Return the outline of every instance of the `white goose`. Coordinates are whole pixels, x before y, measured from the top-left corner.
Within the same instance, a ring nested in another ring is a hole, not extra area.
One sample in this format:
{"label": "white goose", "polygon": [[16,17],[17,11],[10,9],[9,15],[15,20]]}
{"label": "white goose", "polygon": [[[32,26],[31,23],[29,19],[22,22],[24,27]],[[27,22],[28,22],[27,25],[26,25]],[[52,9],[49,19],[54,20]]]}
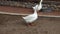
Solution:
{"label": "white goose", "polygon": [[22,18],[26,21],[27,25],[32,25],[32,21],[33,23],[38,17],[37,12],[38,11],[34,9],[37,7],[33,7],[34,13],[24,17]]}
{"label": "white goose", "polygon": [[34,7],[38,7],[35,9],[38,11],[42,9],[42,1],[44,0],[42,0],[38,3],[40,4],[38,4]]}

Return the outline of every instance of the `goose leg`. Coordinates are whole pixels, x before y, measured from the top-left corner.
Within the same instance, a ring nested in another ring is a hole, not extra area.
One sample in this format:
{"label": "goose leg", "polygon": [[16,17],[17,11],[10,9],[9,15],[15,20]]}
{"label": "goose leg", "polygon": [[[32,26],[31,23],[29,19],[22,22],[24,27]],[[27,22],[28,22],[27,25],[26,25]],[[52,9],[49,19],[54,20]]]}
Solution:
{"label": "goose leg", "polygon": [[33,24],[31,23],[27,23],[27,26],[33,26]]}
{"label": "goose leg", "polygon": [[28,26],[32,26],[32,23],[27,23]]}

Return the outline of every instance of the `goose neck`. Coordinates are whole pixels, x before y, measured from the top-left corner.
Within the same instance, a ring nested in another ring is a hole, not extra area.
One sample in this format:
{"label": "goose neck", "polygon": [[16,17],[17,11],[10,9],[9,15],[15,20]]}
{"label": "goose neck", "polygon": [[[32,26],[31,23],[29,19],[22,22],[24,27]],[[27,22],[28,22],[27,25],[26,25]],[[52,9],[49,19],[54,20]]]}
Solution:
{"label": "goose neck", "polygon": [[42,0],[38,3],[41,4],[43,0]]}
{"label": "goose neck", "polygon": [[35,9],[34,14],[37,14],[37,11]]}

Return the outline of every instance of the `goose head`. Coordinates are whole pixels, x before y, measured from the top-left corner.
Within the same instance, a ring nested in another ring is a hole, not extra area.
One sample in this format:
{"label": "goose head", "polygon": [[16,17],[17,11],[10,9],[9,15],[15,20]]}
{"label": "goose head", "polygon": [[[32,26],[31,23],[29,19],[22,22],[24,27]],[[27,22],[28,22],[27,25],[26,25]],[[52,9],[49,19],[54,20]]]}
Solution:
{"label": "goose head", "polygon": [[35,5],[37,6],[32,7],[34,11],[36,10],[37,12],[38,5]]}
{"label": "goose head", "polygon": [[38,3],[42,3],[44,1],[42,0]]}

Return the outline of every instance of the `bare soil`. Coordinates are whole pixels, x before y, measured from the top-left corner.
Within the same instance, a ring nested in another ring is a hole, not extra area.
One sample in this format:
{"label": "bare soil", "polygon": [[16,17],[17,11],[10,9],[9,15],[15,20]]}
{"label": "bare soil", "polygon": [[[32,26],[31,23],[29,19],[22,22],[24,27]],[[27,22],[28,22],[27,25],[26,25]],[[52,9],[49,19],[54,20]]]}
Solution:
{"label": "bare soil", "polygon": [[48,17],[50,18],[46,17],[40,17],[32,24],[35,24],[35,26],[29,26],[31,27],[26,26],[26,24],[24,20],[23,21],[22,16],[16,16],[12,15],[14,16],[10,15],[6,15],[0,14],[0,34],[60,34],[60,18],[54,18],[50,17],[52,18]]}
{"label": "bare soil", "polygon": [[[22,15],[18,16],[16,15],[12,15],[0,14],[0,34],[60,34],[60,18],[54,17],[39,17],[34,23],[33,21],[34,26],[29,26],[29,28],[26,24],[26,23],[22,17]],[[29,14],[33,13],[33,10],[31,9],[26,8],[22,8],[16,7],[18,8],[12,7],[6,6],[8,7],[4,6],[0,6],[0,13],[1,11],[6,12],[14,13],[27,14],[25,13]],[[50,12],[52,13],[46,13],[40,12],[37,14],[42,15],[53,15],[60,16],[60,9],[57,13],[57,11]]]}

